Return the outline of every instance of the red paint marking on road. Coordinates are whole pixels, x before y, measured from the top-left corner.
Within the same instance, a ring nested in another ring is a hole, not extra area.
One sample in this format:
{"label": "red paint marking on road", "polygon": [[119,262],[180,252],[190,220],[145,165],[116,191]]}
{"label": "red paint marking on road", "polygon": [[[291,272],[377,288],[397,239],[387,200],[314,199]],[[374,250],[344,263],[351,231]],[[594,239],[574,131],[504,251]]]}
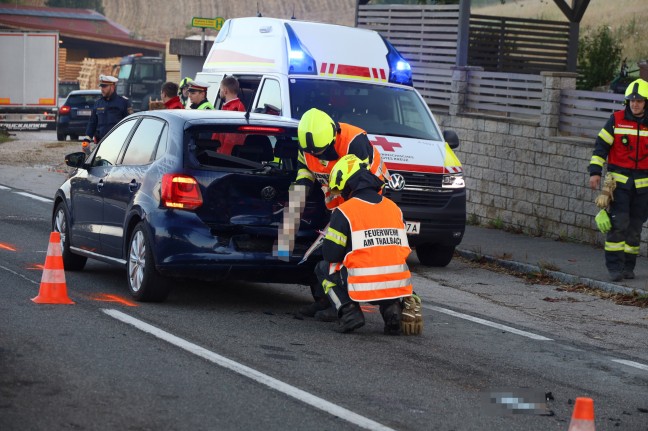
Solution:
{"label": "red paint marking on road", "polygon": [[32,270],[44,270],[44,265],[42,264],[31,264],[31,266],[29,266],[25,269]]}
{"label": "red paint marking on road", "polygon": [[0,243],[0,249],[4,249],[10,251],[17,251],[15,247],[12,245],[5,243]]}
{"label": "red paint marking on road", "polygon": [[363,312],[368,313],[376,313],[378,308],[377,306],[371,305],[361,305],[360,307]]}
{"label": "red paint marking on road", "polygon": [[101,294],[92,295],[90,298],[92,300],[104,302],[113,302],[128,306],[134,307],[138,306],[138,304],[117,295],[101,293]]}

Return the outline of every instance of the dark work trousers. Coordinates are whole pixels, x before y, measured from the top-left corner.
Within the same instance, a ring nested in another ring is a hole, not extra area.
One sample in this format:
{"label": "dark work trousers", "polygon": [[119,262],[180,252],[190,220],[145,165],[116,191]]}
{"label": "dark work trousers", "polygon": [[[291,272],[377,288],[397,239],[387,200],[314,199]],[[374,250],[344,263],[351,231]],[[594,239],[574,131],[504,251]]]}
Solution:
{"label": "dark work trousers", "polygon": [[[634,184],[630,189],[622,188],[619,183],[613,194],[614,199],[610,207],[609,213],[612,227],[606,236],[605,249],[605,258],[606,266],[609,272],[621,272],[625,270],[634,270],[639,250],[642,225],[648,218],[648,190],[638,194]],[[634,181],[629,178],[629,182]]]}

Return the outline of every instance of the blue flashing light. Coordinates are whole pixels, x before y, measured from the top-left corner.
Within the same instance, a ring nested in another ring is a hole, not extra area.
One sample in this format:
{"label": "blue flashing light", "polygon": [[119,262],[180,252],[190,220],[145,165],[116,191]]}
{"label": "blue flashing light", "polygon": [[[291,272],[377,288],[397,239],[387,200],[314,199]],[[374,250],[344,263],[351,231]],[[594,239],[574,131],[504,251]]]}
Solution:
{"label": "blue flashing light", "polygon": [[390,70],[388,81],[394,83],[413,86],[411,66],[391,44],[388,40],[381,36],[388,50],[386,57]]}
{"label": "blue flashing light", "polygon": [[308,50],[301,42],[289,24],[285,22],[285,26],[287,31],[290,46],[288,55],[289,63],[289,74],[308,74],[317,75],[317,70],[316,63]]}

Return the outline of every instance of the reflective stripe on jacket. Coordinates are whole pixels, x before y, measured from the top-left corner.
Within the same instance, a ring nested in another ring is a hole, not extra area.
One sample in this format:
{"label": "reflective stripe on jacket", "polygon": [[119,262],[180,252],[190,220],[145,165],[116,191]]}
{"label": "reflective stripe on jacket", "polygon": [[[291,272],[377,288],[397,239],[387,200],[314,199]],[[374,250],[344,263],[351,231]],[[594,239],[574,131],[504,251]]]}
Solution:
{"label": "reflective stripe on jacket", "polygon": [[[305,165],[314,174],[315,178],[320,184],[325,197],[325,203],[328,209],[333,209],[339,206],[344,200],[340,194],[334,195],[331,194],[328,186],[330,173],[337,161],[324,161],[309,153],[303,152]],[[356,136],[367,133],[363,129],[344,123],[339,123],[340,131],[336,136],[334,148],[340,159],[349,153],[349,148],[351,143]],[[388,177],[388,172],[376,147],[372,146],[372,153],[371,160],[365,160],[370,166],[370,171],[384,182],[386,177]]]}
{"label": "reflective stripe on jacket", "polygon": [[358,302],[365,302],[404,297],[412,294],[411,276],[406,260],[410,253],[405,226],[402,219],[402,213],[395,203],[386,198],[376,204],[353,198],[341,204],[338,208],[348,220],[351,230],[351,250],[345,257],[343,263],[348,272],[347,284],[350,298]]}

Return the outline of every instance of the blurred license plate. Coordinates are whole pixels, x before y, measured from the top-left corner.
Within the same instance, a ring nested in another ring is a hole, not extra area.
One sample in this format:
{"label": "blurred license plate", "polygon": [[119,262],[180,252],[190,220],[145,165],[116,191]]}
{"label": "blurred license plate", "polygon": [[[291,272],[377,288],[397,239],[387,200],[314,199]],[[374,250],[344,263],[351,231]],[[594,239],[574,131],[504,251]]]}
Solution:
{"label": "blurred license plate", "polygon": [[407,234],[414,235],[416,235],[420,233],[420,222],[413,222],[407,221],[405,222],[406,226],[406,230]]}
{"label": "blurred license plate", "polygon": [[87,109],[81,109],[77,111],[77,115],[80,116],[90,116],[92,111]]}

